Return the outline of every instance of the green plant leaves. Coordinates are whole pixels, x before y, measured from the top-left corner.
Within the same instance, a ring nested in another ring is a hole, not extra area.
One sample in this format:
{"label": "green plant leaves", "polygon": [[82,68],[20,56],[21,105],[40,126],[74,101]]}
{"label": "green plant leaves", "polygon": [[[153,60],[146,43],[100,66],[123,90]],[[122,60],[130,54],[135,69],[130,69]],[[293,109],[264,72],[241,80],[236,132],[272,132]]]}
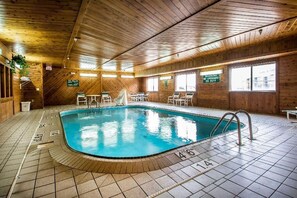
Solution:
{"label": "green plant leaves", "polygon": [[29,66],[26,61],[25,56],[23,56],[19,54],[18,55],[14,55],[12,56],[12,60],[10,62],[10,66],[13,73],[17,73],[15,72],[15,68],[17,63],[20,67],[20,72],[19,72],[21,76],[28,76],[29,74],[29,69],[28,71]]}

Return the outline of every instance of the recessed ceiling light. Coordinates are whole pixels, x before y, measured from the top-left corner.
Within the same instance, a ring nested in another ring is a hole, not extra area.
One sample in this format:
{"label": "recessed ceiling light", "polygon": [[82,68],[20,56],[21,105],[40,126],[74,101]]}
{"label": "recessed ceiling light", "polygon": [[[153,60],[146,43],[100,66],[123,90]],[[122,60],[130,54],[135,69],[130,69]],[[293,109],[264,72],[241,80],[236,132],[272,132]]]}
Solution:
{"label": "recessed ceiling light", "polygon": [[76,42],[80,39],[82,38],[78,37],[74,37],[74,41]]}
{"label": "recessed ceiling light", "polygon": [[102,74],[102,77],[107,78],[116,78],[118,76],[114,74]]}
{"label": "recessed ceiling light", "polygon": [[83,77],[97,77],[97,74],[89,73],[80,73],[80,76]]}
{"label": "recessed ceiling light", "polygon": [[134,78],[134,76],[132,75],[121,75],[121,78]]}

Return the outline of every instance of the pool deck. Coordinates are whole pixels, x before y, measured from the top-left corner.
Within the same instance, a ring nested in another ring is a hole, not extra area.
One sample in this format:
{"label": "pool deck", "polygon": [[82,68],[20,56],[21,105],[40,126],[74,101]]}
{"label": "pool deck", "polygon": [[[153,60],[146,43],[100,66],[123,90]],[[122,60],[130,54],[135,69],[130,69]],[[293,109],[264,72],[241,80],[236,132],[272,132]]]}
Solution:
{"label": "pool deck", "polygon": [[[61,139],[63,138],[60,120],[58,113],[63,110],[78,108],[73,105],[62,106],[48,107],[42,110],[36,110],[28,112],[22,112],[10,119],[0,124],[0,197],[6,197],[11,188],[12,197],[144,197],[291,197],[297,197],[297,124],[289,122],[285,116],[278,116],[251,114],[254,134],[256,140],[252,141],[248,139],[248,129],[242,130],[244,147],[236,145],[237,137],[236,132],[219,136],[203,142],[187,146],[193,153],[187,153],[184,147],[158,156],[152,157],[150,163],[144,159],[136,161],[121,161],[122,166],[99,162],[91,157],[86,157],[74,152],[69,152]],[[221,117],[226,111],[222,110],[193,107],[179,107],[158,103],[144,102],[139,104],[204,115]],[[246,116],[240,115],[241,122],[247,123]],[[181,151],[186,157],[180,158],[175,154]],[[107,173],[116,172],[117,174]]]}

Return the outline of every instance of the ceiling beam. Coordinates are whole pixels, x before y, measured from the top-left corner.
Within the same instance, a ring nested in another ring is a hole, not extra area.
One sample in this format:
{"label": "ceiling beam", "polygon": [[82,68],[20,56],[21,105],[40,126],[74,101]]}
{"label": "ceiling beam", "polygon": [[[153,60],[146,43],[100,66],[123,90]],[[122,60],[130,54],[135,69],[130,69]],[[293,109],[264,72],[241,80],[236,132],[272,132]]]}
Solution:
{"label": "ceiling beam", "polygon": [[67,49],[63,59],[63,66],[65,67],[67,64],[68,58],[70,54],[72,48],[75,42],[75,40],[74,38],[78,36],[79,35],[77,35],[84,18],[86,12],[91,0],[82,0],[82,1],[79,12],[78,13],[76,21],[72,31],[72,33],[68,43]]}
{"label": "ceiling beam", "polygon": [[243,62],[252,61],[260,59],[265,59],[277,57],[297,53],[297,35],[277,40],[273,40],[255,45],[238,48],[208,55],[199,57],[189,60],[166,65],[135,72],[135,77],[142,77],[151,76],[170,73],[190,70],[208,67],[218,66]]}

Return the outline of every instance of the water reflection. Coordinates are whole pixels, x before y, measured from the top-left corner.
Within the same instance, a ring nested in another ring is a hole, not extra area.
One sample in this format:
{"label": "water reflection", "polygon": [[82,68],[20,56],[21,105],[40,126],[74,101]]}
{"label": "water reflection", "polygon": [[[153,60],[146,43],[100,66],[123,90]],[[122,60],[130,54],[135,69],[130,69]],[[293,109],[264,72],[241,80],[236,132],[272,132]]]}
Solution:
{"label": "water reflection", "polygon": [[129,142],[133,143],[135,140],[135,134],[136,124],[134,120],[129,119],[125,119],[122,123],[122,138],[124,142]]}
{"label": "water reflection", "polygon": [[95,148],[97,147],[98,141],[98,136],[99,126],[97,125],[93,125],[89,126],[85,126],[81,128],[81,138],[83,141],[81,142],[81,146],[84,148],[89,148],[87,149]]}
{"label": "water reflection", "polygon": [[159,126],[160,122],[159,114],[150,110],[148,110],[147,113],[147,120],[146,124],[149,131],[149,132],[154,133],[158,133]]}
{"label": "water reflection", "polygon": [[179,116],[180,117],[176,117],[176,122],[177,136],[186,140],[195,141],[197,141],[197,132],[196,123],[189,120],[185,120],[185,119]]}
{"label": "water reflection", "polygon": [[112,122],[106,122],[102,124],[102,129],[101,131],[103,135],[102,140],[102,141],[105,147],[106,146],[115,147],[117,142],[118,136],[118,129],[119,125],[118,122],[114,121]]}

